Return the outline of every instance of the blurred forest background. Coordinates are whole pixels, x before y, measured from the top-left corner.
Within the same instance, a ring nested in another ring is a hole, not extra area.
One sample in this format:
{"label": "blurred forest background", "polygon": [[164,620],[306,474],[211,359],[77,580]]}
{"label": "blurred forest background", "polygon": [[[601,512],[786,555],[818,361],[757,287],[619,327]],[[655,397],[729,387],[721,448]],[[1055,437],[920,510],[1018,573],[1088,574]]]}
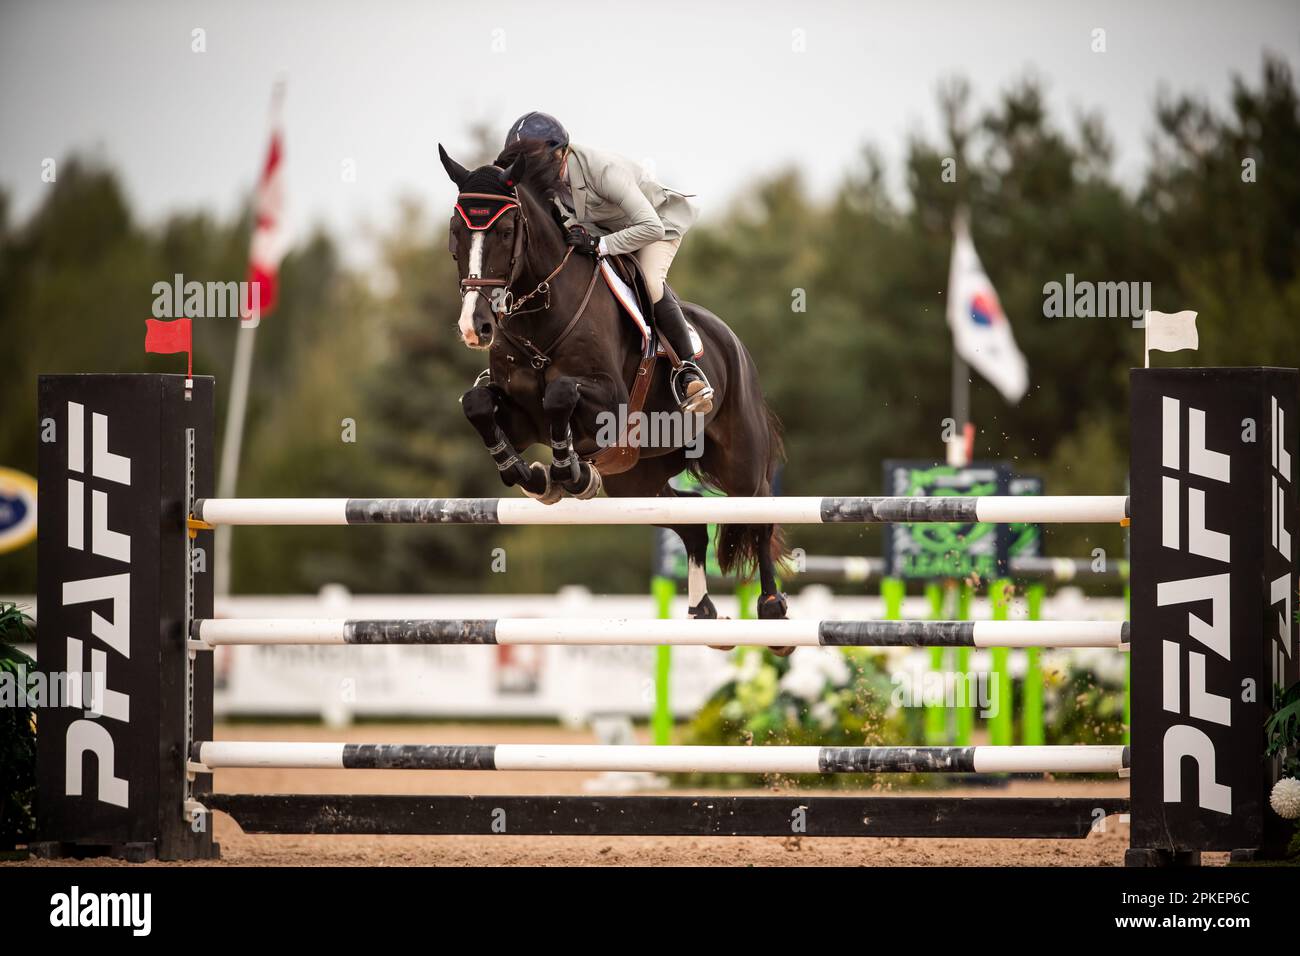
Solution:
{"label": "blurred forest background", "polygon": [[[869,146],[826,201],[814,201],[796,169],[753,185],[733,207],[693,229],[671,274],[679,293],[716,311],[740,333],[757,362],[768,399],[785,424],[788,454],[782,494],[878,494],[885,457],[941,457],[940,424],[948,414],[951,342],[944,317],[953,210],[968,204],[974,240],[1030,364],[1031,392],[1014,408],[978,377],[972,387],[977,457],[1010,459],[1046,479],[1047,493],[1121,493],[1127,472],[1127,370],[1141,362],[1142,334],[1125,319],[1043,318],[1045,282],[1151,282],[1153,309],[1199,311],[1201,352],[1158,357],[1165,364],[1300,366],[1300,118],[1295,81],[1287,63],[1266,58],[1258,76],[1235,79],[1230,108],[1218,112],[1196,98],[1170,92],[1154,111],[1147,168],[1136,191],[1116,185],[1105,123],[1099,115],[1048,116],[1042,89],[1028,80],[983,104],[958,80],[938,92],[946,129],[939,140],[908,143],[904,195],[891,195],[879,157]],[[494,496],[505,493],[477,437],[464,420],[456,399],[486,362],[456,338],[457,284],[446,242],[451,187],[431,153],[427,193],[404,203],[401,226],[383,238],[378,275],[343,268],[334,236],[305,236],[283,262],[280,310],[262,323],[239,491],[241,496]],[[180,356],[147,356],[141,347],[154,284],[178,273],[203,281],[244,277],[250,221],[218,221],[200,209],[145,226],[132,214],[113,169],[69,156],[42,206],[27,223],[11,223],[7,198],[0,195],[0,313],[10,370],[0,378],[0,464],[36,473],[35,383],[38,372],[184,370]],[[359,592],[542,592],[576,582],[601,593],[646,590],[653,540],[649,529],[405,528],[242,528],[235,533],[234,591],[293,594],[338,581]],[[216,375],[221,415],[235,338],[233,322],[197,320],[196,373]],[[813,553],[880,554],[880,538],[871,528],[789,528],[791,543]],[[1048,553],[1122,552],[1119,531],[1067,528],[1048,539]],[[0,557],[0,594],[35,591],[35,545]],[[482,130],[480,155],[456,157],[467,164],[491,160],[502,129]],[[494,547],[506,548],[507,573],[490,573]],[[940,179],[945,157],[957,159],[957,182]],[[341,441],[344,418],[356,420],[357,442]],[[791,310],[795,289],[806,290],[806,312]]]}

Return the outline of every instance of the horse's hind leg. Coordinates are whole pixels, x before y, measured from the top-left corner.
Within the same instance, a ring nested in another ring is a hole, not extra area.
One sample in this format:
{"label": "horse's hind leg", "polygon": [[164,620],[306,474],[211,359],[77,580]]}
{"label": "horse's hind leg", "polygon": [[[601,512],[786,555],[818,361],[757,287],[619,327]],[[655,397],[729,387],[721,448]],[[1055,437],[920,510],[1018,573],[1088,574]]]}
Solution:
{"label": "horse's hind leg", "polygon": [[509,486],[518,485],[529,494],[538,497],[544,496],[550,486],[545,472],[541,467],[531,468],[520,456],[503,431],[498,419],[501,402],[506,400],[488,386],[475,385],[461,396],[462,410],[471,424],[478,432],[496,464],[503,483]]}
{"label": "horse's hind leg", "polygon": [[[677,534],[684,544],[687,558],[688,613],[691,618],[712,620],[718,617],[717,610],[707,592],[708,525],[699,524],[669,526],[670,530]],[[669,486],[665,490],[665,495],[679,497],[700,497],[698,492],[680,491]]]}
{"label": "horse's hind leg", "polygon": [[[776,530],[774,525],[769,524],[756,527],[758,542],[758,550],[757,554],[761,592],[757,608],[759,619],[783,619],[787,617],[788,604],[787,599],[778,589],[775,571],[775,562],[772,555],[772,542]],[[787,653],[793,649],[785,649]]]}
{"label": "horse's hind leg", "polygon": [[[644,459],[630,472],[605,477],[606,488],[615,497],[631,496],[700,497],[697,492],[679,491],[666,482],[685,467],[685,459],[680,451],[660,458]],[[708,594],[706,568],[708,545],[708,526],[703,524],[664,526],[682,540],[687,555],[688,613],[694,619],[717,619],[718,613]]]}

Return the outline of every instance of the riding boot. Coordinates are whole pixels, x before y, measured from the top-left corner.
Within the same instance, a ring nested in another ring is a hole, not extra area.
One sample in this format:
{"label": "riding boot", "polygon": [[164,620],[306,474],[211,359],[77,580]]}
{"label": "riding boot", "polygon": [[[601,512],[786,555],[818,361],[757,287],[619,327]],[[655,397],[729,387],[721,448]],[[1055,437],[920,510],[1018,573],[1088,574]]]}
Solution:
{"label": "riding boot", "polygon": [[694,353],[688,326],[681,308],[672,291],[665,286],[664,295],[653,307],[654,320],[673,365],[672,388],[680,409],[687,413],[707,414],[712,411],[714,391],[700,367],[689,359]]}

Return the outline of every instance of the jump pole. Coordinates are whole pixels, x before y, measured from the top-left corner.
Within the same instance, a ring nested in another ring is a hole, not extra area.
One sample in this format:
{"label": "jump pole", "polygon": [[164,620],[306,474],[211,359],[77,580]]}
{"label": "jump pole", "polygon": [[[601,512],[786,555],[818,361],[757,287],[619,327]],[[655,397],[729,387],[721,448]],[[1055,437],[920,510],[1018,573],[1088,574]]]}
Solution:
{"label": "jump pole", "polygon": [[[211,742],[211,657],[190,638],[193,621],[212,619],[211,522],[621,524],[732,521],[1113,521],[1132,515],[1132,835],[1129,864],[1194,862],[1204,850],[1233,850],[1237,857],[1274,855],[1285,845],[1288,828],[1266,805],[1279,763],[1262,760],[1262,725],[1271,707],[1270,687],[1296,681],[1295,454],[1300,372],[1282,369],[1152,369],[1132,372],[1131,498],[1059,499],[885,499],[853,498],[677,500],[686,510],[601,499],[547,506],[506,499],[331,499],[291,505],[202,504],[212,487],[212,379],[156,375],[59,375],[40,379],[39,661],[43,672],[80,672],[84,686],[103,688],[91,709],[80,699],[43,710],[37,745],[41,854],[109,853],[131,859],[191,859],[214,855],[209,811],[222,808],[254,832],[490,833],[509,803],[509,832],[991,836],[1082,836],[1100,815],[1123,808],[1121,798],[953,800],[940,797],[486,797],[211,794],[209,766],[193,761],[193,745]],[[995,773],[1025,769],[994,762]]]}
{"label": "jump pole", "polygon": [[798,524],[928,522],[1120,523],[1128,519],[1126,496],[987,496],[983,497],[790,497],[598,498],[586,502],[568,498],[549,506],[528,498],[280,498],[198,499],[193,506],[193,518],[203,525],[256,525],[301,526],[366,524],[473,524],[535,526],[766,523]]}
{"label": "jump pole", "polygon": [[368,645],[375,644],[448,645],[487,644],[514,645],[570,645],[757,646],[1022,648],[1027,647],[1121,647],[1129,642],[1126,622],[1071,621],[1067,622],[993,621],[681,620],[571,618],[375,620],[287,619],[196,619],[191,628],[191,637],[203,649],[221,645]]}
{"label": "jump pole", "polygon": [[629,745],[444,745],[245,741],[218,741],[193,744],[192,760],[205,768],[373,769],[434,770],[789,774],[904,773],[1122,773],[1129,768],[1129,752],[1125,746],[960,747],[683,746]]}

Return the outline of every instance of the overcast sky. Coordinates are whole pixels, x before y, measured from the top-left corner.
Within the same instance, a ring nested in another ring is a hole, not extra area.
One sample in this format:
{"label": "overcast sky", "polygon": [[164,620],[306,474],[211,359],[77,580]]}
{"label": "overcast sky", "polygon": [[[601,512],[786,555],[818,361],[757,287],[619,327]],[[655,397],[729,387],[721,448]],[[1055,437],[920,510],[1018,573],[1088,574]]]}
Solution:
{"label": "overcast sky", "polygon": [[[500,135],[520,112],[538,108],[560,116],[576,140],[652,162],[662,181],[699,196],[705,215],[720,213],[738,189],[757,175],[794,163],[814,185],[835,183],[869,141],[882,149],[894,176],[909,132],[936,133],[935,88],[945,76],[968,76],[981,104],[1027,72],[1045,79],[1055,116],[1062,121],[1080,109],[1101,111],[1117,144],[1117,170],[1131,184],[1144,163],[1158,89],[1198,92],[1223,106],[1235,71],[1258,83],[1262,53],[1270,49],[1300,68],[1300,2],[1269,2],[1011,2],[737,2],[494,0],[490,2],[242,2],[5,0],[0,7],[0,185],[13,197],[13,216],[24,219],[44,193],[40,162],[80,151],[100,156],[119,170],[135,208],[151,222],[174,210],[205,208],[231,215],[252,183],[265,146],[268,93],[279,69],[289,76],[286,116],[288,193],[293,230],[323,221],[360,255],[360,222],[391,223],[399,195],[413,194],[433,208],[450,206],[453,190],[437,162],[436,142],[464,154],[469,124],[489,121]],[[195,28],[206,31],[206,53],[191,52]],[[1106,53],[1091,52],[1095,28],[1105,29]],[[343,161],[355,161],[356,182],[342,182]],[[804,32],[806,51],[794,51],[796,29]]]}

